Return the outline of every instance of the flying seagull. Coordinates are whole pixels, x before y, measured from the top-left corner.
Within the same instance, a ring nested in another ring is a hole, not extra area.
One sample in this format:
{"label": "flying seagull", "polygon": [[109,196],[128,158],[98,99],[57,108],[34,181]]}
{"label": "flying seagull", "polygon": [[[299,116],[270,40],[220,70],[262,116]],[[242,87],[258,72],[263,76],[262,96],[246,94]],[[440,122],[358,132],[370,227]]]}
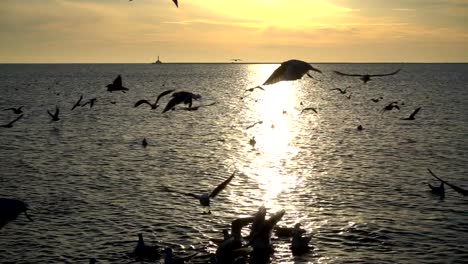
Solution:
{"label": "flying seagull", "polygon": [[263,121],[258,121],[246,127],[246,129],[249,129],[257,125],[258,124],[263,124]]}
{"label": "flying seagull", "polygon": [[450,187],[457,192],[463,195],[463,196],[467,196],[468,194],[468,190],[466,190],[457,186],[454,185],[444,180],[443,180],[437,176],[429,169],[427,169],[432,176],[433,176],[443,183],[447,184]]}
{"label": "flying seagull", "polygon": [[258,86],[244,90],[247,92],[252,92],[256,89],[263,90],[264,92],[264,88],[261,87],[261,86]]}
{"label": "flying seagull", "polygon": [[210,207],[210,198],[215,198],[220,192],[226,188],[226,187],[234,177],[236,173],[236,171],[234,171],[231,176],[224,181],[220,184],[210,193],[204,193],[200,195],[195,194],[191,193],[187,193],[179,192],[171,190],[167,187],[163,188],[167,191],[178,192],[176,193],[193,197],[199,200],[201,206]]}
{"label": "flying seagull", "polygon": [[71,109],[72,110],[73,110],[78,106],[82,106],[80,104],[83,98],[83,96],[82,94],[78,100]]}
{"label": "flying seagull", "polygon": [[59,109],[57,105],[55,111],[55,112],[53,115],[48,109],[47,112],[52,119],[51,121],[58,121],[60,120],[59,115]]}
{"label": "flying seagull", "polygon": [[421,108],[420,106],[419,108],[415,109],[411,115],[407,118],[402,118],[402,120],[415,120],[415,117],[417,113],[418,113]]}
{"label": "flying seagull", "polygon": [[353,74],[343,73],[338,71],[334,71],[334,73],[335,73],[342,76],[361,77],[360,78],[364,83],[364,84],[371,80],[371,77],[378,77],[394,75],[398,73],[401,69],[399,69],[395,71],[390,73],[384,74]]}
{"label": "flying seagull", "polygon": [[154,104],[152,104],[148,101],[143,99],[144,100],[139,100],[139,101],[135,103],[134,107],[137,107],[141,105],[142,104],[148,104],[151,108],[152,110],[157,108],[159,105],[157,104],[160,99],[161,98],[166,95],[173,92],[175,90],[171,89],[173,90],[168,90],[164,91],[160,94],[158,96]]}
{"label": "flying seagull", "polygon": [[114,80],[112,84],[110,84],[106,85],[107,89],[107,91],[111,92],[116,91],[121,91],[125,93],[125,92],[129,90],[128,88],[122,86],[122,80],[121,75],[118,75],[115,80]]}
{"label": "flying seagull", "polygon": [[390,103],[381,110],[382,115],[384,112],[393,110],[393,108],[395,108],[399,110],[400,110],[400,107],[398,106],[398,102],[394,101],[396,102],[392,102]]}
{"label": "flying seagull", "polygon": [[342,94],[346,94],[347,90],[349,87],[345,88],[344,90],[340,88],[329,89],[332,90],[336,90],[340,92]]}
{"label": "flying seagull", "polygon": [[318,113],[316,109],[313,107],[306,107],[308,108],[304,108],[301,112],[301,114],[305,112],[305,111],[309,111],[310,110],[316,113]]}
{"label": "flying seagull", "polygon": [[309,63],[299,60],[289,60],[282,63],[281,64],[264,83],[263,85],[268,85],[276,83],[282,81],[291,81],[295,80],[300,79],[306,74],[311,78],[313,78],[308,72],[311,70],[321,73],[321,71],[313,67]]}
{"label": "flying seagull", "polygon": [[23,117],[23,114],[19,116],[15,119],[11,121],[7,124],[3,125],[0,125],[0,127],[8,128],[12,128],[14,123]]}
{"label": "flying seagull", "polygon": [[21,106],[17,108],[15,108],[13,107],[4,109],[3,111],[7,111],[10,110],[14,112],[14,114],[21,114],[23,113],[22,108],[25,106]]}
{"label": "flying seagull", "polygon": [[175,4],[178,9],[178,0],[173,0],[173,1]]}
{"label": "flying seagull", "polygon": [[93,99],[89,99],[88,101],[81,105],[81,107],[83,107],[89,104],[91,109],[93,107],[96,100],[98,99],[94,98],[91,98]]}
{"label": "flying seagull", "polygon": [[18,216],[19,214],[24,213],[27,219],[31,221],[33,221],[31,217],[27,214],[28,206],[25,202],[16,199],[10,198],[0,198],[0,229],[1,229],[9,222],[15,220]]}
{"label": "flying seagull", "polygon": [[192,100],[197,100],[201,99],[201,95],[192,93],[190,92],[182,91],[180,92],[176,92],[171,95],[172,99],[168,102],[165,108],[162,113],[164,113],[172,109],[178,104],[185,103],[183,104],[188,104],[190,109],[192,106]]}

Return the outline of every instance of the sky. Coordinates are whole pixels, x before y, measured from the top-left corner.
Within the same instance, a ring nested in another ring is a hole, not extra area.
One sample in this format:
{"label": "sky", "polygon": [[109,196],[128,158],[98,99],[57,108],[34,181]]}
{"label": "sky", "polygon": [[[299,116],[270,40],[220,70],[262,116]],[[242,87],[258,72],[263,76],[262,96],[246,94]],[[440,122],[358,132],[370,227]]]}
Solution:
{"label": "sky", "polygon": [[294,58],[310,62],[468,62],[468,0],[242,0],[179,0],[179,9],[169,0],[0,0],[0,63],[145,63],[155,61],[158,55],[163,62],[228,62],[232,59],[240,59],[244,62],[279,62]]}

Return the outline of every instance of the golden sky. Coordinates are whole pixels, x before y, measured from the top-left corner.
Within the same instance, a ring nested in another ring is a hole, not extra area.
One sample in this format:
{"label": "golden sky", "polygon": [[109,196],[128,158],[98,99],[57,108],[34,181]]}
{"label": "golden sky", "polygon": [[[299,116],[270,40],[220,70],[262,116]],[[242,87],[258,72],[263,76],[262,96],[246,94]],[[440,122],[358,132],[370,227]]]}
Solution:
{"label": "golden sky", "polygon": [[130,62],[151,62],[159,55],[164,62],[228,62],[235,57],[247,62],[278,62],[293,58],[314,62],[468,62],[468,0],[259,0],[179,0],[179,9],[169,0],[59,0],[0,0],[0,62]]}

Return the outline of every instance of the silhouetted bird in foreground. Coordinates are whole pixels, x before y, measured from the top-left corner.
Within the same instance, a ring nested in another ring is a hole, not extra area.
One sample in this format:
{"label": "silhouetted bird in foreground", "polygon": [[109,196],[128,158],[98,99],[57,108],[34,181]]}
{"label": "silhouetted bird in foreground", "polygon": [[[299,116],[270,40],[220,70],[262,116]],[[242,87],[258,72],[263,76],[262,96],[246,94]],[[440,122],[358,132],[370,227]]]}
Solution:
{"label": "silhouetted bird in foreground", "polygon": [[76,103],[75,103],[71,109],[72,110],[73,110],[78,106],[80,106],[80,104],[83,98],[83,96],[82,94]]}
{"label": "silhouetted bird in foreground", "polygon": [[152,104],[148,101],[143,99],[144,100],[139,100],[139,101],[135,103],[134,107],[137,107],[141,105],[142,104],[148,104],[151,108],[152,110],[157,108],[159,105],[157,104],[160,99],[161,98],[166,95],[173,92],[175,90],[166,90],[159,94],[154,104]]}
{"label": "silhouetted bird in foreground", "polygon": [[59,111],[60,113],[58,106],[56,106],[55,112],[53,115],[48,109],[47,112],[52,119],[50,120],[53,121],[58,121],[60,120],[59,115]]}
{"label": "silhouetted bird in foreground", "polygon": [[143,260],[150,261],[155,261],[160,258],[159,249],[160,248],[156,245],[152,246],[148,245],[146,245],[143,239],[143,236],[140,232],[138,235],[139,239],[135,248],[133,252],[129,254],[128,255],[133,258],[134,258],[138,261],[145,261]]}
{"label": "silhouetted bird in foreground", "polygon": [[13,120],[8,123],[4,125],[0,125],[0,127],[8,128],[12,128],[14,123],[16,122],[24,116],[22,115],[19,116]]}
{"label": "silhouetted bird in foreground", "polygon": [[23,113],[22,108],[25,106],[21,106],[17,108],[15,108],[13,107],[4,109],[3,111],[7,111],[9,110],[13,111],[14,114],[21,114]]}
{"label": "silhouetted bird in foreground", "polygon": [[467,196],[468,194],[468,190],[466,190],[460,187],[454,185],[444,180],[443,180],[437,176],[429,169],[427,169],[431,175],[443,183],[447,184],[450,187],[457,192],[463,195],[463,196]]}
{"label": "silhouetted bird in foreground", "polygon": [[314,78],[308,73],[310,70],[321,73],[320,70],[313,67],[308,63],[300,60],[289,60],[282,63],[281,64],[264,83],[263,85],[268,85],[276,83],[282,81],[291,81],[301,79],[306,73],[310,78]]}
{"label": "silhouetted bird in foreground", "polygon": [[420,106],[419,108],[415,109],[411,115],[407,118],[402,118],[402,120],[415,120],[415,117],[417,113],[418,113],[421,108]]}
{"label": "silhouetted bird in foreground", "polygon": [[31,217],[27,214],[28,206],[25,202],[16,199],[10,198],[0,198],[0,229],[1,229],[9,222],[15,220],[18,216],[19,214],[24,213],[28,220],[33,221]]}
{"label": "silhouetted bird in foreground", "polygon": [[114,80],[112,84],[110,84],[106,85],[107,89],[107,91],[111,92],[116,91],[121,91],[125,93],[125,92],[129,90],[128,88],[122,86],[122,80],[121,75],[118,75],[115,80]]}
{"label": "silhouetted bird in foreground", "polygon": [[293,238],[292,239],[291,246],[291,250],[294,256],[301,255],[310,251],[311,247],[309,245],[311,238],[310,236],[301,236],[303,235],[305,230],[300,228],[300,223],[297,223],[292,231]]}
{"label": "silhouetted bird in foreground", "polygon": [[395,71],[390,73],[384,74],[353,74],[343,73],[338,71],[334,71],[334,73],[335,73],[342,76],[361,77],[360,78],[364,83],[364,84],[371,80],[371,77],[378,77],[394,75],[398,73],[401,69],[399,69]]}
{"label": "silhouetted bird in foreground", "polygon": [[184,104],[188,104],[188,107],[191,108],[193,100],[197,100],[201,99],[201,95],[192,93],[190,92],[182,91],[180,92],[176,92],[171,95],[172,99],[168,102],[165,108],[162,113],[164,113],[172,109],[177,105],[182,103]]}
{"label": "silhouetted bird in foreground", "polygon": [[266,210],[264,206],[261,206],[256,214],[251,227],[250,241],[249,244],[253,247],[254,251],[272,252],[271,237],[272,231],[276,225],[281,219],[284,216],[285,212],[283,209],[274,214],[267,220],[265,220]]}
{"label": "silhouetted bird in foreground", "polygon": [[[226,187],[234,177],[236,173],[236,171],[234,171],[231,176],[224,181],[220,184],[210,193],[197,194],[180,192],[178,191],[172,190],[167,187],[163,187],[166,191],[175,192],[184,195],[190,196],[195,198],[199,200],[201,206],[210,207],[210,198],[215,198],[220,192],[226,188]],[[211,213],[209,211],[209,209],[207,213]]]}

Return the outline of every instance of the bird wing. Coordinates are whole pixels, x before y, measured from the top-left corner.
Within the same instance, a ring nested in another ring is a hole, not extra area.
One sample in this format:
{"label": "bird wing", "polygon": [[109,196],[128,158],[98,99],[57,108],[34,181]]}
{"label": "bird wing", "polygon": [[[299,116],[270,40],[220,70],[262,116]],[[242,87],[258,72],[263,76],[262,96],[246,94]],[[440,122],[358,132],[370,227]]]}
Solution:
{"label": "bird wing", "polygon": [[14,111],[17,109],[13,108],[5,108],[7,109],[3,109],[3,111],[11,110]]}
{"label": "bird wing", "polygon": [[121,87],[122,87],[122,79],[120,75],[119,74],[113,82],[113,84],[114,88]]}
{"label": "bird wing", "polygon": [[80,105],[81,101],[82,101],[83,95],[81,95],[79,99],[74,105],[71,110],[75,109],[76,107]]}
{"label": "bird wing", "polygon": [[283,80],[284,78],[285,73],[287,69],[287,68],[286,64],[282,63],[280,67],[277,68],[263,84],[264,85],[268,85],[276,83]]}
{"label": "bird wing", "polygon": [[311,110],[316,113],[318,113],[316,109],[312,107],[306,107],[308,108],[304,108],[301,112],[302,114],[304,111]]}
{"label": "bird wing", "polygon": [[417,113],[418,113],[421,108],[420,106],[419,108],[415,109],[413,113],[411,114],[409,118],[412,119],[414,118]]}
{"label": "bird wing", "polygon": [[383,74],[377,74],[369,75],[369,77],[376,77],[387,76],[396,74],[402,69],[399,69],[391,73]]}
{"label": "bird wing", "polygon": [[150,104],[147,100],[142,99],[142,100],[137,101],[134,106],[135,107],[137,107],[142,104],[147,104],[151,106],[151,102]]}
{"label": "bird wing", "polygon": [[466,190],[457,186],[454,185],[444,180],[443,180],[437,176],[429,169],[427,169],[431,175],[435,177],[435,178],[451,187],[452,189],[461,194],[464,196],[468,195],[468,190]]}
{"label": "bird wing", "polygon": [[361,77],[364,75],[358,74],[350,74],[337,71],[333,71],[334,73],[342,76],[352,76],[357,77]]}
{"label": "bird wing", "polygon": [[254,221],[255,217],[251,216],[252,217],[246,217],[235,219],[231,224],[231,234],[237,234],[241,233],[241,229]]}
{"label": "bird wing", "polygon": [[174,93],[173,95],[174,97],[168,102],[162,113],[164,113],[170,110],[178,104],[179,104],[185,101],[185,96],[174,96]]}
{"label": "bird wing", "polygon": [[176,7],[178,7],[178,0],[173,0],[174,4],[175,2]]}
{"label": "bird wing", "polygon": [[58,117],[59,115],[60,110],[59,110],[58,106],[56,106],[55,117]]}
{"label": "bird wing", "polygon": [[216,197],[216,195],[224,189],[229,183],[232,180],[236,173],[236,171],[234,171],[230,177],[224,181],[219,185],[210,193],[209,197],[212,198]]}
{"label": "bird wing", "polygon": [[19,116],[15,119],[11,121],[8,125],[11,125],[23,117],[23,114]]}
{"label": "bird wing", "polygon": [[47,112],[51,118],[54,118],[54,116],[48,109]]}
{"label": "bird wing", "polygon": [[157,99],[155,103],[156,105],[160,99],[161,98],[166,95],[171,93],[176,90],[172,89],[170,90],[168,90],[164,91],[158,95]]}

